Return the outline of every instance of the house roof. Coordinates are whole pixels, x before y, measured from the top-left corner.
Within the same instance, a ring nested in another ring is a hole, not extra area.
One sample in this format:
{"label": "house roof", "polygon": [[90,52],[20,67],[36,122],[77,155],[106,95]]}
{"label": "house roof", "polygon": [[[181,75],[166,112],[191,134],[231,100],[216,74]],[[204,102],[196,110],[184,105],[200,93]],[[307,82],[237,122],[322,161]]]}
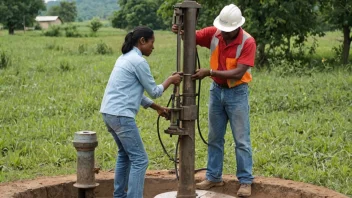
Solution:
{"label": "house roof", "polygon": [[37,16],[35,20],[39,22],[55,21],[58,19],[62,20],[58,17],[60,16]]}

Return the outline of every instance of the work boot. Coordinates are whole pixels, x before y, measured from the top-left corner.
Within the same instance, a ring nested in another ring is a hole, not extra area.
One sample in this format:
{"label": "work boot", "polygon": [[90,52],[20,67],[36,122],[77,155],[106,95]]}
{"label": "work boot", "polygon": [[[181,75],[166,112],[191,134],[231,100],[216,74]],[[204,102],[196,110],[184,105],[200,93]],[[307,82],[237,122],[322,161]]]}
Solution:
{"label": "work boot", "polygon": [[237,193],[237,196],[242,197],[246,197],[251,196],[251,184],[240,184],[240,187]]}
{"label": "work boot", "polygon": [[209,189],[213,187],[222,186],[224,185],[224,182],[222,181],[218,182],[214,182],[207,180],[205,180],[199,183],[196,183],[196,188],[201,190],[205,190]]}

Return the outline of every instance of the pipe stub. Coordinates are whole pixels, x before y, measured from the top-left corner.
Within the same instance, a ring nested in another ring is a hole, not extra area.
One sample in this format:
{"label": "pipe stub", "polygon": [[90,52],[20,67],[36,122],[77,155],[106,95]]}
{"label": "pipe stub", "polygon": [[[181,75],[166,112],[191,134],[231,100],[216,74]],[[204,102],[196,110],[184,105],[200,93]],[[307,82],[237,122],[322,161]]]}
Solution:
{"label": "pipe stub", "polygon": [[77,131],[79,132],[75,132],[74,137],[74,138],[73,142],[76,143],[93,143],[97,142],[97,139],[96,132],[90,131]]}

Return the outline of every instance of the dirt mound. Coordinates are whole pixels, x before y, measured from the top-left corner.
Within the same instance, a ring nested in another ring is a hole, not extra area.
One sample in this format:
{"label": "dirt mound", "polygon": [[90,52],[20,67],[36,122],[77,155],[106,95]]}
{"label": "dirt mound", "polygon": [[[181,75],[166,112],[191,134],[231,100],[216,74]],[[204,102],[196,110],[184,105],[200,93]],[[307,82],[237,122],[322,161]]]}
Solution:
{"label": "dirt mound", "polygon": [[[77,189],[73,185],[76,179],[76,175],[69,175],[67,176],[61,176],[46,178],[40,178],[33,180],[19,181],[8,183],[4,183],[0,184],[0,198],[6,198],[12,197],[17,198],[77,198]],[[256,177],[252,186],[252,194],[251,198],[349,198],[346,196],[326,188],[304,183],[273,178]],[[177,190],[177,180],[174,174],[171,174],[167,171],[147,171],[145,183],[144,198],[153,198],[157,195],[166,192]],[[95,190],[96,198],[111,197],[113,190],[113,180],[114,174],[109,172],[102,172],[96,175],[96,180],[100,184]],[[228,195],[235,196],[239,185],[237,178],[232,175],[226,175],[223,177],[225,184],[224,186],[210,189],[212,191]],[[197,182],[203,180],[205,176],[203,171],[202,173],[197,173],[195,177]]]}

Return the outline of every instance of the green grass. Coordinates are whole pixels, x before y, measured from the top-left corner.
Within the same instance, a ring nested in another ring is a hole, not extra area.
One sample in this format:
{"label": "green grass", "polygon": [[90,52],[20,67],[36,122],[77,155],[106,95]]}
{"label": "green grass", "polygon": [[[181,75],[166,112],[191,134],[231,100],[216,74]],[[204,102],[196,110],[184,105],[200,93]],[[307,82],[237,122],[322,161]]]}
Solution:
{"label": "green grass", "polygon": [[[0,31],[0,51],[4,51],[7,57],[11,59],[11,64],[0,71],[0,182],[5,182],[37,177],[67,174],[74,174],[76,165],[76,152],[72,144],[74,132],[84,130],[97,131],[99,145],[96,150],[96,164],[104,170],[114,169],[116,153],[116,145],[104,126],[99,110],[104,90],[111,71],[117,57],[121,54],[120,50],[126,31],[105,27],[98,31],[98,37],[69,38],[63,37],[44,37],[38,32],[18,32],[13,36],[8,36],[6,30]],[[277,73],[253,69],[254,81],[250,84],[251,122],[251,134],[253,147],[254,175],[284,178],[324,186],[347,195],[352,195],[352,127],[351,123],[352,113],[352,76],[349,70],[337,69],[298,76],[293,75],[281,76]],[[149,169],[172,169],[173,165],[164,154],[159,144],[156,129],[157,114],[151,109],[141,110],[136,119],[150,159]],[[157,83],[160,83],[175,70],[176,36],[169,32],[157,31],[154,54],[147,58]],[[207,122],[208,91],[211,80],[207,78],[202,83],[200,111],[201,128],[204,136],[208,133]],[[235,174],[236,170],[232,136],[226,133],[224,173]],[[206,147],[196,134],[196,168],[206,167]],[[336,33],[330,33],[325,37],[319,39],[318,56],[325,57],[329,50]],[[174,153],[177,138],[162,134],[162,138],[169,152]],[[102,42],[112,48],[114,54],[102,55],[96,54],[96,46]],[[208,50],[199,48],[202,66],[208,67]],[[158,104],[166,105],[172,89],[168,89],[161,98],[155,100]],[[89,29],[83,25],[78,28],[80,33],[89,35]],[[161,131],[167,128],[169,122],[161,120]],[[84,53],[79,52],[79,45],[85,45]]]}

